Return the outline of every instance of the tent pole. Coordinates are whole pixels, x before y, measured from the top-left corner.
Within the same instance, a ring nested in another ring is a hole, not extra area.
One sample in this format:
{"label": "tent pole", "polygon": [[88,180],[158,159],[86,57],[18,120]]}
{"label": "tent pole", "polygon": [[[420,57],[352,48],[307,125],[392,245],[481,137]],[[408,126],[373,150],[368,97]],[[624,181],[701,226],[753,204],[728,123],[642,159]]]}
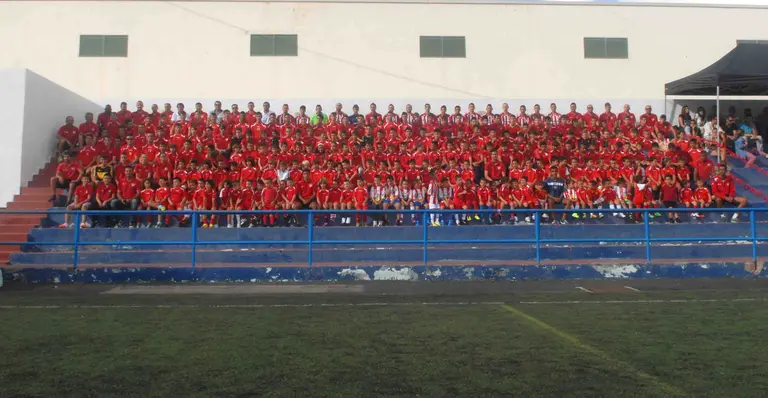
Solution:
{"label": "tent pole", "polygon": [[718,148],[718,163],[722,163],[722,158],[721,154],[722,152],[720,149],[721,140],[719,132],[720,130],[720,88],[718,84],[716,87],[716,120],[717,120],[715,132],[717,138]]}

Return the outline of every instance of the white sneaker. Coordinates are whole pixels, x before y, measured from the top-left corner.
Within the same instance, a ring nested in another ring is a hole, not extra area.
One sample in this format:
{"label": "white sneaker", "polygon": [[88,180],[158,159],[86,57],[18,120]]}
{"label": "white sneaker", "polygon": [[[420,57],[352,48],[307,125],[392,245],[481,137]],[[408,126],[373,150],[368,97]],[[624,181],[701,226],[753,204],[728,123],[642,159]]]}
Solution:
{"label": "white sneaker", "polygon": [[232,223],[228,223],[227,226],[227,228],[233,228],[233,224]]}
{"label": "white sneaker", "polygon": [[542,214],[542,218],[544,219],[548,219],[549,217],[547,213],[543,213],[545,214]]}
{"label": "white sneaker", "polygon": [[526,223],[530,223],[531,221],[531,217],[527,216],[526,216],[524,220],[525,220]]}
{"label": "white sneaker", "polygon": [[618,216],[623,219],[624,218],[626,218],[626,215],[623,213],[618,213]]}
{"label": "white sneaker", "polygon": [[732,217],[731,216],[731,221],[734,222],[738,221],[739,217],[739,214],[738,213],[734,213]]}

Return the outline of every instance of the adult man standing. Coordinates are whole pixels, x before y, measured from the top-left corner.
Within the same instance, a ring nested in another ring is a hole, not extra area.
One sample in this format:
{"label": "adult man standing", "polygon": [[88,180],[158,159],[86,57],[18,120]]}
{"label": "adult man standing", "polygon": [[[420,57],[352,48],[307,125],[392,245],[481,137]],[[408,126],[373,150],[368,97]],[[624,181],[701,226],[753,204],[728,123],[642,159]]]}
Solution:
{"label": "adult man standing", "polygon": [[267,124],[272,116],[276,116],[274,112],[270,110],[270,103],[268,102],[264,102],[263,105],[262,120],[261,118],[262,123]]}

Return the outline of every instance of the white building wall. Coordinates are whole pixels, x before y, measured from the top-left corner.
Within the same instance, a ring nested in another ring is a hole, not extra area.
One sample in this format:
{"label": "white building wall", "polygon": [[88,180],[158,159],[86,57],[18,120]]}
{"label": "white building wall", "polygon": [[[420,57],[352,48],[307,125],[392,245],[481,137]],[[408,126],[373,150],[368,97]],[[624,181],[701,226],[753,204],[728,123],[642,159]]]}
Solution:
{"label": "white building wall", "polygon": [[72,116],[81,121],[85,112],[99,112],[100,106],[32,72],[22,69],[0,69],[0,138],[0,162],[2,169],[0,176],[0,207],[4,207],[14,196],[20,192],[20,188],[28,183],[50,158],[55,148],[57,129],[64,124],[66,116]]}
{"label": "white building wall", "polygon": [[25,79],[26,71],[22,69],[6,70],[0,69],[0,124],[1,128],[0,135],[1,142],[0,147],[0,156],[2,168],[0,175],[0,207],[4,207],[20,190],[23,125],[24,121]]}
{"label": "white building wall", "polygon": [[[0,56],[0,67],[28,68],[96,102],[118,99],[254,99],[322,99],[327,106],[338,100],[353,99],[362,103],[375,99],[463,99],[482,103],[490,99],[509,100],[513,107],[522,99],[605,101],[655,102],[663,106],[664,83],[704,68],[734,47],[737,39],[768,39],[764,23],[768,18],[767,9],[585,5],[321,3],[260,2],[54,1],[0,1],[0,37],[18,39],[5,41]],[[79,34],[129,34],[128,58],[78,58]],[[253,33],[298,34],[299,57],[249,57],[249,35]],[[466,59],[423,59],[419,57],[419,35],[466,36],[467,55]],[[583,37],[628,37],[629,60],[584,59],[583,54]],[[721,21],[734,21],[723,28]]]}

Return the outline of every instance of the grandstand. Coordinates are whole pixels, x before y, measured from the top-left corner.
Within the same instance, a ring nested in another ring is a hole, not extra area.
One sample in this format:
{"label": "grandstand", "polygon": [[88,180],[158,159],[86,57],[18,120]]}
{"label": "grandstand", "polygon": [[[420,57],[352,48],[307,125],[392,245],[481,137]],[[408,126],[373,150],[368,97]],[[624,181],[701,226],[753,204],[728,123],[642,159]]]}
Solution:
{"label": "grandstand", "polygon": [[[750,5],[727,10],[743,22],[726,35],[693,25],[711,52],[683,52],[657,45],[665,39],[625,21],[714,17],[723,11],[717,6],[561,3],[480,4],[449,2],[437,9],[427,4],[275,2],[187,2],[11,2],[0,3],[0,30],[25,31],[24,18],[42,5],[48,11],[37,16],[40,27],[53,15],[83,24],[82,34],[69,32],[0,54],[0,66],[29,68],[0,72],[10,111],[3,121],[13,132],[5,151],[12,166],[0,190],[0,200],[7,202],[0,258],[11,270],[67,266],[129,268],[136,264],[165,270],[193,266],[212,268],[290,268],[281,279],[296,279],[310,265],[350,269],[372,267],[568,266],[577,276],[579,264],[717,263],[749,264],[754,272],[762,255],[763,206],[768,197],[768,162],[762,147],[768,113],[762,109],[765,82],[757,74],[766,58],[745,59],[739,72],[753,80],[715,79],[725,105],[717,108],[709,77],[695,73],[695,96],[681,77],[706,67],[738,44],[739,54],[766,54],[756,26],[766,9]],[[488,10],[486,21],[452,33],[431,21],[422,21],[419,29],[388,34],[393,23],[414,25],[418,15],[435,11],[458,27],[468,6]],[[134,14],[165,22],[162,42],[153,41],[154,31],[123,24],[114,17]],[[193,40],[208,51],[204,57],[168,49],[166,44]],[[367,13],[376,6],[378,23],[330,20],[348,12]],[[524,37],[525,45],[500,52],[491,38]],[[348,47],[322,45],[342,36],[351,40]],[[556,24],[574,34],[565,39],[549,29]],[[158,64],[177,72],[164,75],[150,72]],[[672,60],[663,68],[649,68],[656,58]],[[356,277],[335,269],[324,277]],[[359,48],[359,55],[348,58],[349,48]],[[506,62],[489,62],[501,52]],[[291,18],[269,19],[274,12]],[[46,28],[28,34],[42,37]]]}

